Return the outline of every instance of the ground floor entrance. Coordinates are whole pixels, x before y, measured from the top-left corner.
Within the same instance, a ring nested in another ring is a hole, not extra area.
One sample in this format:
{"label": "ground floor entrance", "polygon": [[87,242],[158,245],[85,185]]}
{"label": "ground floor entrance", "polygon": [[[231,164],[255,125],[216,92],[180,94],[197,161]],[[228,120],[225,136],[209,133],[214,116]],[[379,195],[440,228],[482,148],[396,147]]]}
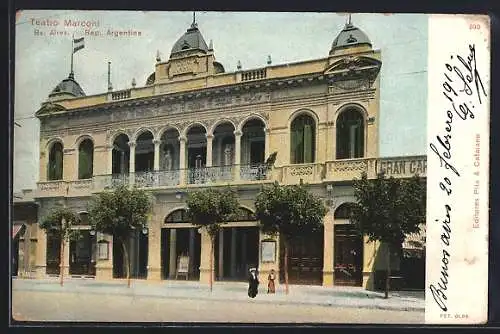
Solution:
{"label": "ground floor entrance", "polygon": [[[161,279],[179,279],[198,280],[200,276],[200,270],[199,272],[201,251],[201,237],[196,227],[190,228],[162,228],[161,233]],[[187,259],[187,268],[185,268],[182,259]]]}
{"label": "ground floor entrance", "polygon": [[[290,284],[302,284],[321,285],[323,274],[323,263],[324,251],[323,247],[324,241],[323,229],[318,230],[320,231],[304,236],[296,237],[288,243],[288,280]],[[283,240],[280,237],[280,281],[284,284],[284,273],[285,249]]]}
{"label": "ground floor entrance", "polygon": [[362,285],[363,257],[363,242],[362,237],[358,232],[356,228],[353,224],[337,224],[334,227],[334,281],[334,285],[360,286]]}
{"label": "ground floor entrance", "polygon": [[227,280],[240,281],[246,281],[248,276],[248,270],[252,267],[258,267],[259,261],[259,231],[258,227],[223,227],[215,239],[214,258],[215,279],[221,281]]}
{"label": "ground floor entrance", "polygon": [[92,236],[89,231],[82,231],[79,239],[70,241],[70,245],[69,249],[70,253],[69,272],[70,275],[84,275],[95,276],[96,272],[96,265],[95,261],[96,249],[97,246],[95,232]]}
{"label": "ground floor entrance", "polygon": [[[147,279],[148,253],[148,238],[147,234],[140,230],[134,230],[126,240],[124,240],[127,246],[127,250],[130,263],[130,277],[137,279]],[[113,242],[113,278],[126,278],[126,262],[123,247],[121,241],[114,235]]]}

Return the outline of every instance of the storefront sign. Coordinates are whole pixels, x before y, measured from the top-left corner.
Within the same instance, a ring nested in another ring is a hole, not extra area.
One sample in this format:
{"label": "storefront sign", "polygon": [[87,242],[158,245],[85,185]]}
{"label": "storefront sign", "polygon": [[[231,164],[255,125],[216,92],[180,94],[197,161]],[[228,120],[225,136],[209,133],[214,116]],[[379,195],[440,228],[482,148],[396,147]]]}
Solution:
{"label": "storefront sign", "polygon": [[100,240],[98,243],[98,259],[101,260],[108,260],[109,258],[109,245],[108,241],[104,240]]}
{"label": "storefront sign", "polygon": [[402,160],[379,160],[378,165],[377,172],[385,172],[386,175],[391,176],[391,175],[396,176],[412,176],[416,174],[420,176],[426,176],[427,167],[427,163],[426,159],[406,159]]}
{"label": "storefront sign", "polygon": [[274,240],[263,240],[261,244],[261,260],[263,263],[266,262],[275,262],[276,258],[276,241]]}

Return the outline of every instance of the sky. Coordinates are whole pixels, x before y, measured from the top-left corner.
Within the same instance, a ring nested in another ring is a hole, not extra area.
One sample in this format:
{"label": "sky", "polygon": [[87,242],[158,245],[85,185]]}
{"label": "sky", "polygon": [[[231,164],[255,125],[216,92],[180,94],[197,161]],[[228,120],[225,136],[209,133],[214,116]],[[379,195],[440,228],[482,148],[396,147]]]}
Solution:
{"label": "sky", "polygon": [[[21,127],[14,126],[13,190],[35,189],[39,174],[39,121],[33,115],[59,82],[70,74],[71,36],[85,37],[85,47],[74,55],[75,78],[87,95],[99,94],[107,91],[107,62],[111,61],[111,79],[114,90],[129,88],[134,77],[138,86],[144,86],[147,77],[154,71],[157,50],[163,60],[167,60],[174,44],[192,23],[193,12],[86,11],[38,11],[18,11],[16,21],[15,83],[14,119]],[[382,57],[380,100],[379,156],[397,156],[426,154],[427,68],[427,14],[354,14],[351,22],[368,35],[374,49],[380,49]],[[228,72],[235,71],[239,60],[243,70],[266,66],[267,56],[271,56],[273,65],[327,57],[333,41],[345,24],[347,16],[343,13],[196,12],[196,22],[208,45],[212,39],[215,56]],[[98,22],[99,26],[90,29],[105,32],[100,36],[85,35],[85,28],[64,26],[67,20]],[[107,31],[139,31],[141,36],[108,36]]]}

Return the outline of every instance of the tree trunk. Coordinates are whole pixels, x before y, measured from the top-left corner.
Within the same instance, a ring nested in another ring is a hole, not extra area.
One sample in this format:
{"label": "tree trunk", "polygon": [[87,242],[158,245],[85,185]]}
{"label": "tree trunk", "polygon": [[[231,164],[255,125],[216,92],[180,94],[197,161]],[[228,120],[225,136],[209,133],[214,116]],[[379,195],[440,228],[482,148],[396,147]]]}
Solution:
{"label": "tree trunk", "polygon": [[214,265],[213,262],[214,254],[214,250],[215,236],[210,235],[211,241],[210,260],[210,265],[209,282],[210,292],[212,292],[213,286]]}
{"label": "tree trunk", "polygon": [[288,294],[289,294],[288,275],[288,241],[286,240],[284,240],[284,253],[285,251],[284,258],[284,266],[285,284],[285,293]]}
{"label": "tree trunk", "polygon": [[385,289],[385,299],[389,298],[388,297],[389,292],[390,288],[390,284],[391,268],[391,249],[390,244],[387,244],[387,271]]}
{"label": "tree trunk", "polygon": [[64,238],[61,238],[60,257],[60,285],[63,286],[64,268],[64,253],[65,243]]}
{"label": "tree trunk", "polygon": [[129,289],[131,285],[130,272],[130,260],[128,254],[127,248],[123,239],[121,238],[119,238],[124,253],[126,265],[126,267],[127,275],[126,273],[127,279],[127,286]]}

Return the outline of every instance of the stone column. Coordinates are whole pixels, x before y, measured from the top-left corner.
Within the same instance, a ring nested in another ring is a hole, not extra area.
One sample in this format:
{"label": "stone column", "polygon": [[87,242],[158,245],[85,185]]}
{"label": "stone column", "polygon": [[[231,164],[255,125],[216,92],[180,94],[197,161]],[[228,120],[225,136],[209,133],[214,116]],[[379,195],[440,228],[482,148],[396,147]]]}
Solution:
{"label": "stone column", "polygon": [[134,142],[129,142],[130,150],[129,170],[129,184],[132,185],[134,184],[135,168],[135,151],[136,143]]}
{"label": "stone column", "polygon": [[265,152],[264,159],[266,159],[269,157],[270,153],[270,147],[269,149],[270,143],[270,131],[268,127],[267,126],[264,130],[265,134]]}
{"label": "stone column", "polygon": [[101,246],[102,247],[107,247],[108,253],[108,259],[100,259],[98,253],[96,256],[96,280],[109,280],[113,278],[113,236],[111,235],[103,234],[98,232],[96,236],[98,251],[99,254],[100,241],[107,246]]}
{"label": "stone column", "polygon": [[233,227],[232,229],[231,227],[231,277],[233,277],[233,279],[236,275],[236,262],[237,264],[236,257],[236,244],[237,232],[237,228]]}
{"label": "stone column", "polygon": [[[201,233],[201,244],[200,279],[200,283],[205,284],[209,284],[210,276],[210,272],[212,275],[212,282],[215,282],[214,275],[214,270],[210,271],[210,266],[211,244],[211,239],[209,233],[203,228],[198,231]],[[214,259],[212,257],[212,263],[215,263]],[[215,250],[214,253],[215,255]]]}
{"label": "stone column", "polygon": [[323,269],[323,286],[327,286],[329,287],[334,285],[334,230],[333,211],[333,207],[329,213],[325,216],[323,220],[324,234],[324,246]]}
{"label": "stone column", "polygon": [[154,217],[150,220],[148,226],[148,261],[147,280],[161,280],[161,220]]}
{"label": "stone column", "polygon": [[190,273],[189,271],[190,277],[196,270],[195,266],[194,268],[195,244],[195,237],[196,237],[195,233],[197,233],[195,229],[194,228],[190,228],[189,233],[189,263]]}
{"label": "stone column", "polygon": [[224,270],[223,272],[224,267],[223,264],[224,264],[223,260],[224,250],[224,238],[223,229],[220,229],[219,232],[219,243],[218,248],[219,246],[218,252],[219,250],[218,263],[218,273],[219,281],[224,275]]}
{"label": "stone column", "polygon": [[36,278],[42,278],[46,276],[46,264],[47,242],[47,235],[44,229],[38,228],[37,231],[36,257],[35,264],[35,274]]}
{"label": "stone column", "polygon": [[113,161],[113,145],[109,145],[108,147],[107,145],[108,155],[107,173],[109,175],[113,174],[112,173]]}
{"label": "stone column", "polygon": [[207,141],[206,160],[206,167],[212,167],[212,163],[213,147],[212,142],[213,144],[213,134],[207,134],[206,137]]}
{"label": "stone column", "polygon": [[173,279],[174,277],[175,279],[176,267],[176,262],[177,258],[176,253],[176,229],[172,228],[170,229],[169,250],[169,278]]}
{"label": "stone column", "polygon": [[75,256],[72,256],[70,251],[71,247],[71,243],[76,243],[76,241],[70,241],[66,240],[64,243],[64,267],[63,265],[64,278],[69,277],[70,273],[70,263],[73,263],[75,259],[76,253]]}
{"label": "stone column", "polygon": [[375,259],[378,257],[385,258],[385,254],[378,254],[380,246],[380,242],[376,241],[370,243],[367,236],[363,236],[363,264],[362,268],[363,274],[363,280],[362,285],[364,289],[370,290],[374,290],[375,286],[374,282],[376,270],[381,270],[385,269],[384,265],[385,261],[381,264],[376,263]]}
{"label": "stone column", "polygon": [[242,132],[238,130],[237,129],[234,133],[235,137],[235,162],[234,180],[236,181],[240,180],[240,176],[241,156],[241,140]]}
{"label": "stone column", "polygon": [[154,145],[154,171],[158,171],[160,168],[160,147],[161,141],[159,140],[155,140],[153,141]]}
{"label": "stone column", "polygon": [[186,146],[187,138],[182,136],[179,136],[180,149],[179,156],[179,178],[180,176],[179,184],[181,185],[185,185],[186,183],[186,177],[187,173],[186,164]]}

